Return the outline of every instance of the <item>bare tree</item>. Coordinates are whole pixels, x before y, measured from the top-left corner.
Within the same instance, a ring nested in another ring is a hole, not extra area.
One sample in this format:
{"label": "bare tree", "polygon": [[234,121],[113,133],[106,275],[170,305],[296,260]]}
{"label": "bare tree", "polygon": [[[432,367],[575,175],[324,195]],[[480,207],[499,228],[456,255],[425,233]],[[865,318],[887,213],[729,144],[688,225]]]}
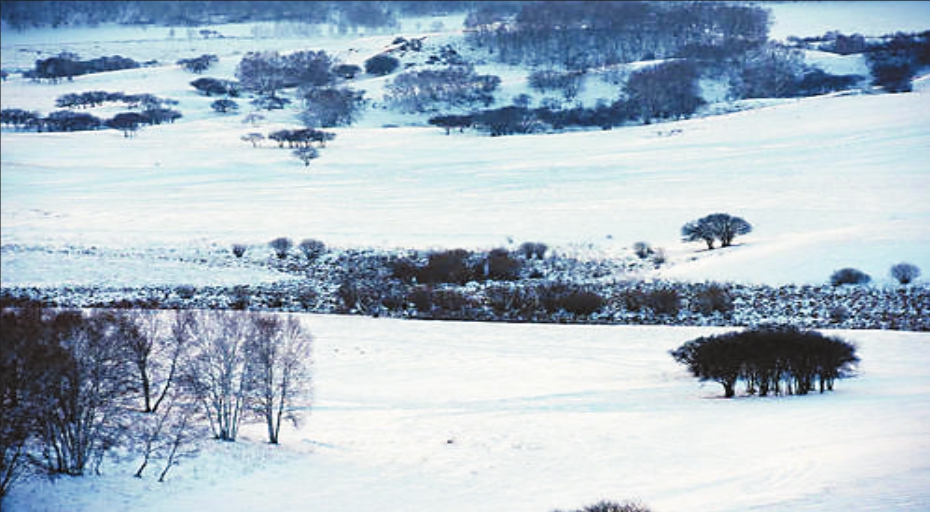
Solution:
{"label": "bare tree", "polygon": [[189,393],[205,410],[212,432],[217,439],[235,442],[246,403],[248,391],[246,344],[250,335],[250,325],[243,321],[242,313],[220,312],[199,312],[195,316],[192,326],[192,336],[194,352],[188,360],[183,380]]}
{"label": "bare tree", "polygon": [[297,424],[299,417],[298,410],[293,407],[294,401],[308,394],[311,380],[310,368],[311,362],[311,337],[303,328],[298,318],[290,315],[283,319],[268,315],[253,315],[252,320],[252,339],[248,349],[249,354],[251,383],[254,410],[266,421],[269,442],[276,445],[279,441],[282,420],[286,418]]}
{"label": "bare tree", "polygon": [[129,408],[131,397],[131,368],[123,344],[118,341],[125,331],[131,328],[122,317],[114,316],[107,311],[86,317],[81,313],[58,314],[54,327],[61,345],[68,355],[67,360],[56,362],[60,371],[54,388],[47,398],[54,404],[43,419],[43,438],[46,463],[49,469],[55,472],[76,475],[82,475],[91,463],[98,467],[106,450],[117,444],[122,432],[118,425],[120,419]]}

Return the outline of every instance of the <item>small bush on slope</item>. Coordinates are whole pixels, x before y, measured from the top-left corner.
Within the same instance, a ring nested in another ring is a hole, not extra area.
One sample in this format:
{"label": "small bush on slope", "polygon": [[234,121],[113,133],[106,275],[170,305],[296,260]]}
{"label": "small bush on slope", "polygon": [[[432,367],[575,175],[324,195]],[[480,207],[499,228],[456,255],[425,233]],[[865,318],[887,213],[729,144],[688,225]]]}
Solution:
{"label": "small bush on slope", "polygon": [[[571,512],[651,512],[651,509],[643,505],[628,501],[621,503],[604,500]],[[562,512],[558,510],[554,512]]]}

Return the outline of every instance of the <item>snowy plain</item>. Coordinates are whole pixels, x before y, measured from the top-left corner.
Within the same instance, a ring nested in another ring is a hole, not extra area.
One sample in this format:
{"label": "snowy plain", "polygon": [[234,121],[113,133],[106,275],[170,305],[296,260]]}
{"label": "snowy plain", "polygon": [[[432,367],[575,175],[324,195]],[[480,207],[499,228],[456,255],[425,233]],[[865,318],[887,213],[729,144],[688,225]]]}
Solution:
{"label": "snowy plain", "polygon": [[[460,18],[408,20],[398,33],[336,37],[324,29],[285,24],[214,26],[229,39],[205,39],[163,27],[2,31],[2,68],[31,67],[35,59],[70,50],[86,58],[114,54],[163,62],[159,66],[75,78],[73,83],[35,85],[15,77],[2,84],[2,107],[53,111],[56,96],[98,88],[176,98],[185,117],[173,125],[145,128],[131,141],[114,131],[66,134],[2,133],[2,224],[2,286],[28,285],[265,282],[286,276],[237,264],[229,254],[230,243],[262,245],[275,236],[314,237],[334,246],[487,248],[532,240],[597,256],[624,254],[641,239],[668,250],[671,263],[654,278],[822,284],[834,269],[854,265],[888,286],[890,265],[907,260],[930,272],[930,81],[918,79],[913,93],[844,95],[727,106],[747,110],[677,122],[596,132],[492,138],[475,134],[447,136],[416,118],[375,110],[338,136],[307,169],[284,149],[254,148],[238,139],[241,134],[297,124],[293,118],[272,115],[258,128],[242,124],[240,116],[217,116],[188,84],[195,77],[173,65],[176,59],[216,52],[221,63],[207,75],[231,77],[242,52],[258,49],[322,49],[356,64],[389,45],[395,36],[425,34],[441,43],[462,24]],[[4,503],[4,510],[351,510],[538,511],[577,507],[603,499],[638,499],[658,512],[691,510],[736,511],[930,510],[930,338],[924,333],[836,331],[859,346],[861,372],[826,396],[721,400],[716,386],[696,383],[666,352],[686,341],[720,328],[506,325],[304,315],[315,340],[315,397],[303,428],[285,431],[283,447],[268,447],[257,427],[236,444],[205,443],[204,453],[173,470],[165,484],[132,478],[134,461],[108,462],[101,477],[24,482]],[[930,2],[819,2],[770,4],[777,18],[771,36],[818,35],[832,29],[871,35],[928,28]],[[756,229],[728,251],[708,252],[677,240],[681,224],[713,211],[727,211],[750,220]],[[504,76],[502,104],[526,90],[522,71],[486,64],[478,70]],[[862,59],[813,54],[809,58],[837,70],[863,71]],[[367,78],[353,84],[377,100],[384,80]],[[583,95],[589,103],[606,94],[604,84],[591,82]]]}

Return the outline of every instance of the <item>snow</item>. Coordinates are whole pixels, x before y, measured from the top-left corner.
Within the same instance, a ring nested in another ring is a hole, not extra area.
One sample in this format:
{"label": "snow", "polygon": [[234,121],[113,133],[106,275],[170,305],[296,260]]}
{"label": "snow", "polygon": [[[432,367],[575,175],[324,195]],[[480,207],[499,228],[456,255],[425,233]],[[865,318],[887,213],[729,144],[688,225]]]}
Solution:
{"label": "snow", "polygon": [[[397,33],[333,36],[326,28],[289,24],[208,27],[230,37],[212,40],[154,27],[3,31],[2,68],[29,69],[35,60],[69,49],[84,58],[114,54],[161,62],[157,66],[75,78],[73,83],[35,85],[15,76],[2,84],[2,107],[54,111],[54,99],[64,93],[98,89],[175,98],[185,117],[172,125],[145,128],[129,141],[116,131],[62,134],[2,133],[0,222],[2,286],[193,284],[198,285],[270,282],[286,276],[235,260],[228,253],[233,242],[261,246],[277,236],[320,239],[330,247],[493,247],[535,241],[600,258],[623,253],[640,240],[665,249],[670,263],[648,278],[822,284],[837,267],[856,266],[887,286],[889,266],[904,260],[930,272],[930,143],[928,79],[917,80],[913,94],[839,94],[796,100],[762,100],[715,106],[730,114],[624,129],[492,138],[471,133],[447,136],[416,117],[375,110],[339,134],[307,169],[285,149],[252,147],[238,138],[245,133],[297,125],[289,113],[275,112],[257,128],[241,123],[241,116],[218,116],[188,84],[196,77],[171,64],[179,58],[216,52],[221,64],[207,76],[230,77],[243,52],[260,49],[321,49],[358,64],[389,45]],[[206,442],[201,455],[172,470],[165,484],[132,478],[136,461],[107,461],[102,477],[34,479],[15,487],[3,510],[363,510],[545,510],[574,508],[603,499],[638,499],[658,512],[682,510],[735,511],[930,510],[930,377],[927,333],[836,331],[857,345],[863,362],[858,377],[840,382],[829,396],[719,399],[719,386],[697,383],[666,353],[689,339],[721,329],[671,327],[520,325],[412,321],[304,315],[315,338],[315,399],[307,423],[284,433],[284,446],[268,447],[258,426],[249,426],[237,444]],[[772,36],[819,35],[832,29],[873,35],[926,28],[927,2],[791,2],[766,4],[777,14]],[[742,216],[755,230],[724,251],[679,241],[680,225],[717,210]],[[807,59],[834,73],[865,73],[862,59],[807,52]],[[450,41],[462,20],[453,18],[411,20],[401,30],[408,37],[440,21],[450,33],[430,35],[429,45]],[[528,89],[514,68],[484,64],[477,71],[505,76],[505,102]],[[588,104],[611,92],[605,83],[588,79],[581,100]],[[385,78],[365,78],[351,84],[378,100]]]}
{"label": "snow", "polygon": [[926,482],[930,474],[930,384],[926,334],[870,331],[829,331],[856,344],[862,360],[857,377],[839,381],[833,394],[722,400],[720,385],[698,383],[667,354],[686,340],[721,329],[617,326],[570,326],[433,322],[309,315],[304,318],[315,339],[314,401],[310,417],[300,429],[287,428],[280,447],[265,444],[260,425],[252,425],[237,444],[218,443],[171,471],[165,484],[132,478],[133,461],[106,466],[104,476],[31,482],[14,490],[9,510],[269,510],[475,511],[482,510],[542,511],[577,507],[603,499],[637,499],[657,511],[922,510],[930,504]]}
{"label": "snow", "polygon": [[774,17],[769,33],[770,38],[784,40],[791,36],[803,37],[820,36],[831,31],[838,31],[846,35],[859,34],[869,37],[876,37],[897,32],[921,32],[927,30],[930,17],[930,3],[923,1],[824,1],[811,6],[811,2],[756,2],[756,4],[769,9]]}

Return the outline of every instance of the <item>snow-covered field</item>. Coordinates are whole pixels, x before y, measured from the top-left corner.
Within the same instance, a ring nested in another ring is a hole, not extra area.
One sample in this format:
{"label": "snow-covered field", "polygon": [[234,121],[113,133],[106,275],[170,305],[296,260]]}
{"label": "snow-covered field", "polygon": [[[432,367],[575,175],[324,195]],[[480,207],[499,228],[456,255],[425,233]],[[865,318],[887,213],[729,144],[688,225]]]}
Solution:
{"label": "snow-covered field", "polygon": [[681,327],[567,326],[431,322],[310,315],[304,318],[315,337],[315,401],[307,422],[298,430],[287,427],[280,447],[267,446],[259,424],[235,444],[210,442],[198,458],[182,461],[164,484],[132,478],[136,460],[104,467],[105,476],[32,481],[15,489],[7,510],[55,510],[160,511],[166,510],[287,511],[513,511],[540,512],[577,507],[603,499],[637,499],[657,511],[930,511],[930,376],[926,334],[858,331],[830,332],[856,343],[862,361],[857,378],[838,381],[835,393],[797,397],[720,399],[720,385],[698,383],[666,353],[693,337],[720,330]]}
{"label": "snow-covered field", "polygon": [[[257,128],[241,123],[242,115],[220,116],[187,84],[196,77],[172,65],[176,59],[216,52],[221,62],[207,76],[231,76],[243,52],[256,49],[323,49],[356,64],[388,45],[397,33],[338,38],[290,24],[210,27],[232,37],[205,40],[165,28],[2,32],[2,68],[31,67],[34,61],[70,49],[85,58],[115,54],[162,61],[160,66],[76,78],[72,83],[36,85],[15,77],[2,84],[2,107],[51,111],[62,93],[101,89],[174,98],[185,117],[174,124],[146,128],[129,141],[116,131],[44,134],[2,132],[0,223],[2,286],[81,284],[230,284],[274,281],[285,275],[240,265],[228,253],[232,242],[262,246],[274,237],[315,238],[335,247],[495,247],[530,240],[597,256],[623,254],[640,239],[665,248],[671,262],[654,277],[768,283],[824,283],[835,268],[857,267],[890,286],[889,266],[905,260],[930,273],[930,80],[917,80],[914,93],[846,95],[756,103],[756,109],[677,122],[596,132],[491,138],[474,134],[447,136],[416,118],[375,110],[351,128],[343,128],[308,169],[285,149],[253,148],[238,137],[297,121],[277,113]],[[306,315],[315,343],[315,401],[307,424],[284,434],[284,447],[265,446],[257,428],[236,444],[213,445],[171,472],[165,484],[131,478],[135,461],[109,462],[102,477],[30,481],[15,488],[3,510],[232,510],[537,511],[577,507],[601,499],[639,499],[657,511],[738,511],[930,510],[930,339],[925,333],[839,332],[860,347],[861,372],[828,396],[718,400],[718,386],[698,384],[666,352],[712,328],[516,325],[409,321]],[[771,36],[819,35],[831,29],[874,35],[927,28],[929,2],[821,2],[770,4],[777,17]],[[724,252],[678,241],[681,224],[717,210],[740,216],[752,223],[755,231]],[[461,19],[406,21],[402,35],[459,28]],[[503,75],[507,101],[526,89],[515,69],[484,65],[478,71]],[[862,72],[862,60],[810,53],[810,59],[844,72]],[[351,84],[377,100],[384,80],[367,78]],[[602,94],[602,84],[587,89],[586,102]]]}
{"label": "snow-covered field", "polygon": [[[914,93],[840,96],[761,102],[742,112],[611,131],[493,138],[472,133],[450,136],[423,124],[421,118],[374,109],[354,127],[336,129],[337,137],[307,169],[287,151],[268,145],[257,149],[239,139],[242,134],[297,122],[292,113],[276,112],[257,127],[242,123],[242,115],[221,116],[188,84],[195,77],[172,63],[177,59],[213,50],[221,61],[207,76],[232,76],[242,53],[251,48],[324,49],[356,63],[388,46],[396,34],[335,38],[321,34],[304,39],[250,37],[264,31],[236,26],[215,28],[230,39],[168,38],[165,28],[129,29],[100,30],[96,41],[87,28],[45,33],[4,31],[3,66],[66,48],[87,56],[124,54],[140,61],[157,57],[161,66],[78,77],[71,83],[38,85],[15,77],[3,84],[2,106],[52,112],[55,98],[65,93],[99,89],[151,94],[177,99],[184,117],[175,124],[145,128],[130,141],[114,130],[68,134],[2,133],[2,284],[100,283],[100,267],[110,268],[110,283],[229,282],[211,258],[234,242],[262,246],[274,237],[317,238],[332,246],[488,248],[531,240],[563,247],[590,247],[594,254],[628,254],[633,242],[646,241],[667,251],[670,263],[658,277],[770,283],[822,283],[839,267],[859,267],[881,284],[890,284],[889,267],[904,260],[930,270],[930,175],[926,171],[930,155],[930,102],[926,79],[919,79]],[[708,253],[697,244],[682,244],[677,236],[682,224],[717,210],[741,216],[754,226],[754,234],[737,239],[738,248]],[[149,258],[150,272],[138,273],[135,266],[87,255],[86,247],[132,249],[144,258],[146,252],[193,251],[184,264],[164,265],[165,259]],[[813,52],[809,60],[837,72],[866,72],[861,56],[837,57]],[[503,75],[508,92],[497,98],[502,105],[527,87],[514,68],[486,65],[478,71]],[[363,78],[350,83],[378,103],[384,78]],[[427,37],[427,44],[443,45],[462,21],[453,17],[437,24],[451,31]],[[582,96],[588,103],[606,95],[604,83],[592,77]],[[65,254],[58,273],[48,271],[55,254]],[[404,24],[411,30],[436,24],[420,20]],[[210,264],[190,266],[207,252]]]}

